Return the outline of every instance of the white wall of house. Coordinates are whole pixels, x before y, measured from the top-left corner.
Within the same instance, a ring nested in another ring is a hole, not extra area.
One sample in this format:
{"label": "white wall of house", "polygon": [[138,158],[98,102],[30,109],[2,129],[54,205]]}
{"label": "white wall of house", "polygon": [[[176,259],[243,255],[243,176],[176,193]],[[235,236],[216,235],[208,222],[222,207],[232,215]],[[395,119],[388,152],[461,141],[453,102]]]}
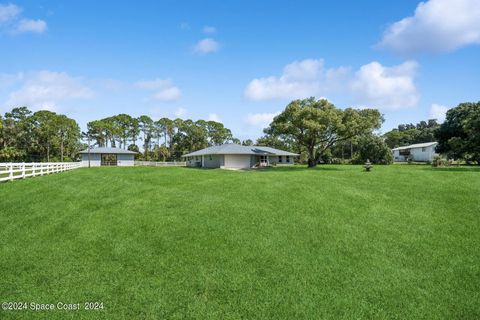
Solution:
{"label": "white wall of house", "polygon": [[117,157],[117,166],[134,166],[134,155],[132,154],[118,154]]}
{"label": "white wall of house", "polygon": [[432,161],[435,155],[437,155],[435,152],[435,145],[431,146],[422,148],[414,148],[410,151],[413,157],[414,161]]}
{"label": "white wall of house", "polygon": [[[117,166],[134,166],[134,155],[132,154],[117,154]],[[95,153],[91,153],[90,156],[90,166],[93,167],[97,167],[101,166],[101,154]],[[84,167],[88,167],[88,154],[83,154],[81,155],[82,159],[82,166]]]}
{"label": "white wall of house", "polygon": [[222,166],[224,166],[224,155],[204,155],[203,163],[203,167],[208,168],[219,168]]}
{"label": "white wall of house", "polygon": [[[91,153],[90,156],[90,166],[93,167],[97,167],[101,166],[101,155],[99,154]],[[88,159],[89,159],[88,154],[82,154],[82,165],[83,167],[87,167],[89,166],[89,162]]]}
{"label": "white wall of house", "polygon": [[269,162],[272,163],[274,162],[277,165],[292,165],[294,164],[294,160],[293,156],[269,156]]}
{"label": "white wall of house", "polygon": [[[422,162],[432,161],[434,157],[438,155],[435,151],[436,144],[431,146],[425,147],[411,148],[410,151],[411,156],[412,154],[413,161],[424,161]],[[393,152],[394,160],[397,161],[407,161],[408,157],[409,156],[400,155],[400,150],[394,150]]]}
{"label": "white wall of house", "polygon": [[189,157],[185,158],[186,162],[186,166],[191,167],[201,167],[202,159],[202,157],[200,156],[191,156],[193,157]]}
{"label": "white wall of house", "polygon": [[[190,167],[221,168],[252,168],[259,165],[261,159],[259,155],[245,155],[239,154],[235,155],[229,154],[226,155],[220,154],[218,155],[204,155],[202,160],[202,156],[193,156],[185,158],[186,165]],[[265,156],[268,165],[272,165],[274,163],[277,165],[294,165],[294,156]]]}
{"label": "white wall of house", "polygon": [[227,168],[236,168],[240,169],[245,168],[250,168],[250,163],[251,159],[250,155],[235,155],[228,154],[224,155],[224,167]]}

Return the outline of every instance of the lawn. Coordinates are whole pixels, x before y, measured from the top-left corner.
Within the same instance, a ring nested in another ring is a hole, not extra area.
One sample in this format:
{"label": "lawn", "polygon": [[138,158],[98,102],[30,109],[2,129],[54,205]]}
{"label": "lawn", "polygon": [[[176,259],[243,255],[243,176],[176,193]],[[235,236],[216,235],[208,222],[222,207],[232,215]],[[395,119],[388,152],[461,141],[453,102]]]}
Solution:
{"label": "lawn", "polygon": [[323,166],[313,169],[301,167],[242,172],[183,168],[100,168],[84,169],[0,184],[0,302],[75,303],[102,302],[104,310],[0,311],[1,319],[286,319],[480,319],[480,170],[476,168],[435,169],[427,166],[394,165],[374,167],[368,174],[358,166]]}

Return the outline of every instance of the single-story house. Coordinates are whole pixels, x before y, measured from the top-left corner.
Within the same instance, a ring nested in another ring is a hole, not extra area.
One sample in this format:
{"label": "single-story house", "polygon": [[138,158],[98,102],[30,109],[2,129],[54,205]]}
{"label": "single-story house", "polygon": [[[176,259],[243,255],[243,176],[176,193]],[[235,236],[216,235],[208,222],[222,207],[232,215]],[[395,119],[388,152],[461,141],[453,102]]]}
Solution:
{"label": "single-story house", "polygon": [[260,167],[272,165],[294,165],[294,159],[298,154],[263,146],[245,146],[231,143],[217,146],[208,147],[204,149],[183,155],[185,159],[187,166],[194,167],[217,168],[221,168],[242,169]]}
{"label": "single-story house", "polygon": [[422,143],[405,146],[392,149],[394,161],[407,161],[410,155],[413,161],[422,161],[426,162],[428,161],[432,161],[434,157],[438,155],[435,151],[435,147],[437,146],[438,142],[428,142],[426,143]]}
{"label": "single-story house", "polygon": [[87,149],[79,152],[81,155],[82,166],[86,167],[91,166],[134,166],[134,157],[136,152],[119,148],[98,147],[98,148]]}

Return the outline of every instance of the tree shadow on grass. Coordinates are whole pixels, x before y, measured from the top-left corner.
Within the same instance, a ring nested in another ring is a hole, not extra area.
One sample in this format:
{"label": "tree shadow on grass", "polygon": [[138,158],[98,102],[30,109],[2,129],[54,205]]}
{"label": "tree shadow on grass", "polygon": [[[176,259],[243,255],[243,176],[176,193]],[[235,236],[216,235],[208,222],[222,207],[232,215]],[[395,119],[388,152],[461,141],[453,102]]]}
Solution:
{"label": "tree shadow on grass", "polygon": [[339,166],[321,165],[317,165],[316,167],[310,168],[306,166],[300,165],[296,165],[294,166],[279,166],[266,168],[256,169],[255,170],[263,171],[268,172],[288,172],[309,171],[345,171],[344,169],[337,167]]}
{"label": "tree shadow on grass", "polygon": [[480,166],[460,166],[458,167],[426,167],[422,168],[422,170],[431,171],[450,172],[476,172],[480,173]]}
{"label": "tree shadow on grass", "polygon": [[199,170],[197,171],[214,170],[234,171],[241,172],[288,172],[311,171],[309,172],[318,171],[345,171],[345,170],[336,166],[323,165],[319,165],[313,168],[308,168],[307,166],[299,165],[293,166],[283,166],[269,167],[242,169],[225,169],[215,168],[193,167],[181,167],[187,170],[193,170],[191,171]]}

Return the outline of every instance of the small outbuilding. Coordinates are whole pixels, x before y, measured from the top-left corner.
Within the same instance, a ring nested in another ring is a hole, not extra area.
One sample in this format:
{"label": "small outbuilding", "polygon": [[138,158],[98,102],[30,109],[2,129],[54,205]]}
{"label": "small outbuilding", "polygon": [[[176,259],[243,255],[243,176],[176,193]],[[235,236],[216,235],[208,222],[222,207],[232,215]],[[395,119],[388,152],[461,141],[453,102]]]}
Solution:
{"label": "small outbuilding", "polygon": [[87,149],[79,152],[81,156],[82,166],[86,167],[90,166],[94,167],[101,166],[134,166],[134,159],[136,152],[119,148],[98,147],[98,148]]}
{"label": "small outbuilding", "polygon": [[435,151],[436,145],[437,147],[438,142],[426,142],[428,143],[423,143],[400,147],[392,149],[394,161],[406,161],[410,158],[413,161],[423,162],[432,161],[434,157],[438,155]]}
{"label": "small outbuilding", "polygon": [[273,165],[294,165],[294,158],[299,154],[263,146],[245,146],[231,143],[218,146],[214,146],[183,155],[187,166],[194,167],[216,168],[235,169],[241,169],[263,167]]}

